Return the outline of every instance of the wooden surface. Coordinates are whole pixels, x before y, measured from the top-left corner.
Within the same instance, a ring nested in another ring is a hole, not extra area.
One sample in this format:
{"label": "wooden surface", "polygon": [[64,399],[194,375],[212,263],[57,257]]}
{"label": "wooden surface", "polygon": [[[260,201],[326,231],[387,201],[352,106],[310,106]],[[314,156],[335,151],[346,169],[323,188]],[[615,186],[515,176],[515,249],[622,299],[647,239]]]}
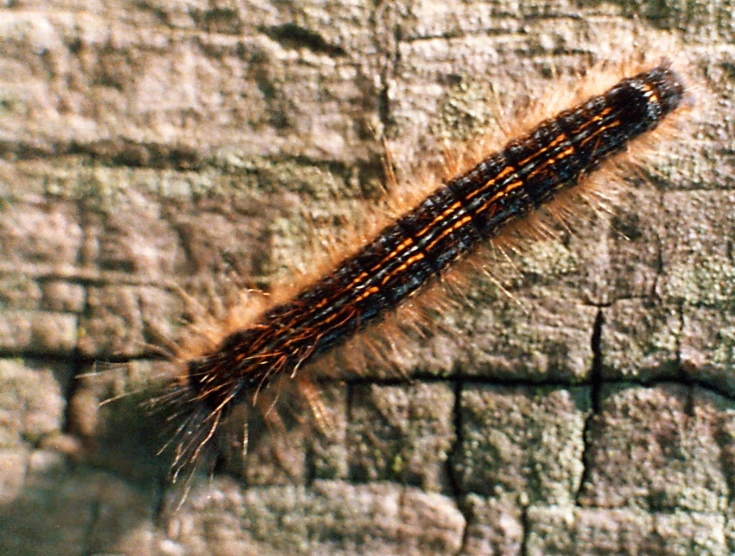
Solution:
{"label": "wooden surface", "polygon": [[[211,2],[91,2],[17,2],[0,13],[0,554],[728,554],[735,551],[735,285],[735,187],[733,145],[735,126],[735,5],[730,2],[460,2]],[[377,374],[329,386],[326,396],[338,422],[336,441],[289,436],[286,457],[264,441],[251,452],[247,465],[221,464],[212,480],[196,478],[182,508],[173,510],[180,493],[165,482],[166,457],[156,457],[163,420],[144,414],[139,405],[164,366],[146,345],[180,334],[184,309],[177,286],[206,301],[232,290],[235,281],[264,288],[288,269],[308,267],[313,227],[333,232],[381,194],[383,136],[401,163],[417,159],[443,138],[464,139],[496,122],[499,107],[521,107],[556,81],[570,82],[592,63],[668,43],[671,33],[681,46],[671,57],[690,60],[699,98],[689,141],[672,147],[671,158],[628,186],[615,213],[554,240],[536,241],[510,268],[493,272],[513,293],[509,299],[490,280],[473,282],[468,305],[440,315],[444,327],[409,346],[394,359],[411,381]],[[98,407],[100,399],[133,391],[118,402]],[[95,380],[78,377],[112,368]]]}

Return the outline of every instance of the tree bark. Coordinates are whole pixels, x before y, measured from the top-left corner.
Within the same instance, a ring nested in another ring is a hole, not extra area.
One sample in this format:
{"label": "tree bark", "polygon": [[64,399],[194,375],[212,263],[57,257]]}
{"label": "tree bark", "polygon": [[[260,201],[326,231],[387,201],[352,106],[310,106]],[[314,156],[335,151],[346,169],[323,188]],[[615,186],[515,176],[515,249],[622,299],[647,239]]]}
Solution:
{"label": "tree bark", "polygon": [[[735,3],[507,2],[266,2],[51,2],[20,2],[0,11],[0,194],[0,552],[19,554],[374,554],[731,553],[735,548],[731,505],[735,480],[735,291],[733,142]],[[495,126],[513,127],[504,113],[523,113],[560,83],[567,89],[593,63],[671,44],[670,34],[678,35],[678,52],[666,52],[677,68],[688,60],[696,101],[684,139],[666,145],[668,157],[630,180],[612,214],[595,214],[554,238],[530,242],[510,264],[491,258],[493,280],[472,280],[468,302],[436,315],[437,327],[425,338],[412,337],[391,360],[411,381],[377,371],[323,388],[338,431],[330,442],[297,426],[281,443],[254,439],[244,468],[234,455],[209,480],[194,478],[181,508],[174,509],[184,487],[166,483],[167,456],[157,457],[166,418],[147,415],[138,403],[156,391],[156,372],[169,368],[151,346],[181,335],[187,311],[180,288],[211,308],[239,287],[268,288],[291,270],[308,269],[321,240],[341,233],[382,195],[384,138],[403,173],[441,152],[443,141],[466,141]]]}

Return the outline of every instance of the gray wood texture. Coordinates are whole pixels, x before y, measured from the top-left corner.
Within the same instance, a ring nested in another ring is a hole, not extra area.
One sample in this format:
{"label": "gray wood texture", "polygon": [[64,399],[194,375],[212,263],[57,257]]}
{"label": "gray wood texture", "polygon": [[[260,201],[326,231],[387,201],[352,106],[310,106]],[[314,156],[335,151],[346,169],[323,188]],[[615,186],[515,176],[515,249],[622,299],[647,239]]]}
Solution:
{"label": "gray wood texture", "polygon": [[[0,15],[0,554],[151,554],[728,554],[735,551],[734,491],[735,485],[735,220],[735,5],[731,0],[702,2],[495,1],[150,1],[52,1],[7,3]],[[315,228],[333,235],[381,195],[383,136],[401,165],[436,151],[441,138],[462,139],[497,123],[499,107],[521,109],[557,81],[570,83],[594,62],[669,44],[669,34],[679,38],[672,59],[689,59],[698,99],[687,141],[672,144],[670,158],[630,182],[612,216],[603,214],[557,239],[537,241],[491,274],[513,293],[507,298],[491,280],[472,281],[469,304],[436,315],[443,325],[425,338],[415,338],[393,359],[410,380],[377,372],[324,387],[338,430],[329,443],[297,426],[282,442],[256,442],[244,466],[233,456],[210,478],[196,477],[180,509],[181,490],[166,483],[167,457],[156,457],[164,419],[141,410],[140,401],[155,390],[157,372],[166,368],[147,345],[180,334],[185,310],[177,286],[208,303],[240,285],[266,287],[288,269],[308,268]],[[122,394],[120,401],[99,406],[101,400]]]}

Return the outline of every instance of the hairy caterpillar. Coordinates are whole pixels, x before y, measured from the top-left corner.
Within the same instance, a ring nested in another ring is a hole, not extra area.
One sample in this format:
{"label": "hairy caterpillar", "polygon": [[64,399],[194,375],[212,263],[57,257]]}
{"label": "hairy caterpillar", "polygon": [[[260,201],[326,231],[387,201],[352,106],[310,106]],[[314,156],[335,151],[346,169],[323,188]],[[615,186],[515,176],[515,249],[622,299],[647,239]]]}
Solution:
{"label": "hairy caterpillar", "polygon": [[362,330],[383,320],[387,315],[439,279],[457,263],[503,231],[510,222],[521,219],[559,195],[587,180],[591,173],[626,150],[631,143],[645,136],[685,103],[685,83],[667,60],[657,66],[622,80],[606,92],[546,120],[496,153],[484,153],[475,165],[437,186],[424,200],[385,227],[357,251],[290,298],[273,302],[220,338],[211,339],[199,353],[186,352],[184,371],[161,400],[176,404],[176,416],[184,416],[176,435],[175,476],[189,461],[196,461],[236,405],[258,403],[271,383],[287,377],[302,382],[307,400],[318,418],[322,408],[306,374],[310,364]]}

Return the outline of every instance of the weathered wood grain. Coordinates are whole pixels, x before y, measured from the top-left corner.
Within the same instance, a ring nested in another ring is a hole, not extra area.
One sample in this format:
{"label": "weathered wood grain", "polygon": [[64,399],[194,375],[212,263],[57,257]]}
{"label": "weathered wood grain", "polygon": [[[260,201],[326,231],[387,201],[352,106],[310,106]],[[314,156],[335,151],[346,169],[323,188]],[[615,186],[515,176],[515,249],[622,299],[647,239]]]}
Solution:
{"label": "weathered wood grain", "polygon": [[[735,480],[735,183],[733,152],[735,95],[735,3],[725,2],[509,2],[367,1],[91,2],[16,2],[0,11],[0,526],[0,552],[10,554],[568,554],[613,553],[728,554],[735,550],[732,503]],[[515,294],[508,300],[490,281],[473,285],[471,306],[443,315],[447,327],[395,358],[414,382],[384,381],[379,374],[328,389],[341,440],[330,445],[289,436],[290,476],[268,443],[253,451],[245,472],[222,472],[197,482],[179,512],[162,511],[176,494],[164,484],[165,459],[155,457],[160,421],[142,414],[135,394],[98,410],[100,397],[147,388],[158,363],[147,345],[179,333],[184,309],[176,286],[202,297],[231,290],[233,266],[249,285],[266,286],[287,269],[308,267],[312,227],[334,230],[380,194],[382,136],[390,139],[399,162],[421,156],[442,137],[461,139],[496,122],[499,107],[520,106],[555,80],[570,81],[590,63],[661,43],[671,31],[681,38],[681,58],[688,58],[701,82],[693,136],[645,183],[632,183],[615,213],[558,240],[537,242],[510,268],[496,271]],[[102,360],[135,362],[96,381],[77,379]]]}

